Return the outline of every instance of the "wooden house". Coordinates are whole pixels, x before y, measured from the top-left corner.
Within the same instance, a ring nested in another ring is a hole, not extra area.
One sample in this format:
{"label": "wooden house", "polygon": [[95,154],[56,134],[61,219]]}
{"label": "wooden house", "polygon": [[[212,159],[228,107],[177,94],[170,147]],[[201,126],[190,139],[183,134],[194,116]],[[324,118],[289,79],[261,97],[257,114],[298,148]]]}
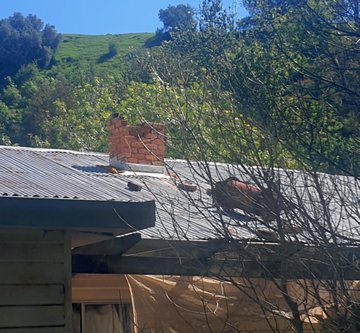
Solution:
{"label": "wooden house", "polygon": [[[248,332],[261,332],[269,321],[232,287],[211,279],[200,280],[195,277],[249,277],[257,280],[256,285],[271,292],[273,285],[264,286],[264,266],[274,276],[278,275],[279,259],[274,255],[277,246],[270,223],[267,230],[256,228],[257,221],[235,211],[224,211],[220,216],[201,174],[196,174],[196,184],[187,183],[195,178],[186,161],[164,159],[163,126],[129,127],[122,119],[114,118],[109,125],[109,142],[110,160],[108,154],[19,147],[0,147],[0,265],[0,332],[19,333],[28,332],[73,333],[122,332],[156,332],[156,325],[168,325],[178,308],[189,302],[194,305],[188,320],[193,320],[198,331],[208,331],[203,325],[213,318],[214,331],[230,317],[227,308],[232,314],[234,328],[246,322]],[[212,316],[193,316],[204,303],[190,302],[189,285],[194,290],[202,290],[211,296],[207,301]],[[224,179],[232,175],[239,176],[231,166],[223,164],[208,165],[215,175],[222,175]],[[261,268],[258,261],[244,260],[237,255],[224,257],[224,253],[239,253],[245,248],[261,259]],[[289,279],[310,278],[308,270],[289,268]],[[288,251],[301,258],[311,257],[312,250],[302,246]],[[160,310],[169,320],[167,324],[144,309],[151,306],[153,311]],[[182,305],[172,303],[172,311],[165,301],[183,295]],[[173,322],[178,332],[186,332],[190,329],[182,322]],[[345,238],[349,230],[348,225],[338,223],[337,228]],[[357,271],[348,270],[346,278],[350,280],[360,279]],[[232,303],[222,304],[220,300],[229,299],[219,292],[220,288],[230,296]],[[357,259],[357,250],[350,246],[348,256]],[[145,319],[153,322],[149,327],[138,327]],[[236,240],[236,251],[233,242],[229,243],[229,235]],[[286,331],[286,320],[279,324]],[[147,291],[150,298],[140,298]],[[323,269],[322,274],[325,279],[327,271]],[[170,276],[184,276],[175,280]],[[239,317],[239,307],[244,309]],[[353,223],[347,216],[346,223]],[[134,301],[138,308],[134,312]]]}

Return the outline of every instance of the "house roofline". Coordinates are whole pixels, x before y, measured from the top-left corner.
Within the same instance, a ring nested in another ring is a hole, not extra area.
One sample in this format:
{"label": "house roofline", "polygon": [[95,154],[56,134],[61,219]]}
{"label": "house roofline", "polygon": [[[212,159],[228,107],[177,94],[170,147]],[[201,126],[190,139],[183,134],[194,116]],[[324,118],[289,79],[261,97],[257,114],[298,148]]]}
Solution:
{"label": "house roofline", "polygon": [[73,199],[23,198],[25,197],[0,197],[0,208],[1,214],[0,227],[41,227],[61,229],[93,230],[95,231],[121,234],[144,229],[155,225],[155,204],[154,200],[138,202],[100,201]]}

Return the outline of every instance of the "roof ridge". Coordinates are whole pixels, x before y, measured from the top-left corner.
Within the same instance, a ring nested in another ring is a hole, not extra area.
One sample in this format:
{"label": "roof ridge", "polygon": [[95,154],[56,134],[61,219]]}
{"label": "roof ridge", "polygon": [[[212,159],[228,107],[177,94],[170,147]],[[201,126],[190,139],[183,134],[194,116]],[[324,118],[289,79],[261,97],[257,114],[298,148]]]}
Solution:
{"label": "roof ridge", "polygon": [[50,148],[31,147],[17,146],[10,146],[0,145],[0,149],[19,150],[28,151],[49,152],[70,153],[82,155],[93,155],[106,156],[109,154],[100,152],[84,151],[79,151],[66,149]]}

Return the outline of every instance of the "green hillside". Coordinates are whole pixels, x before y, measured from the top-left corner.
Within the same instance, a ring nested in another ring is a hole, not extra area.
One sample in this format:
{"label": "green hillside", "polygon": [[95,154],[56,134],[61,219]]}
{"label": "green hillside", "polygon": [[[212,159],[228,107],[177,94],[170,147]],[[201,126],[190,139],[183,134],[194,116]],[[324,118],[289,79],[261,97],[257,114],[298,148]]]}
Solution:
{"label": "green hillside", "polygon": [[[55,57],[57,63],[70,65],[73,63],[87,63],[94,66],[95,70],[112,72],[115,71],[121,67],[122,57],[134,49],[144,47],[144,42],[154,34],[150,33],[131,33],[129,34],[125,34],[113,35],[109,34],[105,35],[90,35],[68,34],[63,34],[61,43]],[[116,52],[109,52],[109,45],[112,44],[115,48]]]}

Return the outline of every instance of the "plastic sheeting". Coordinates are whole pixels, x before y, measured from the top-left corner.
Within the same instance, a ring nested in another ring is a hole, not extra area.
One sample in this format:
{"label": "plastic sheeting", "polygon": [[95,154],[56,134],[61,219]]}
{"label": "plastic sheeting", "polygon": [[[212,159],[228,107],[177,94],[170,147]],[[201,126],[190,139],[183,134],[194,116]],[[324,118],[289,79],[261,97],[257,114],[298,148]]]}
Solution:
{"label": "plastic sheeting", "polygon": [[[95,313],[89,328],[91,333],[115,333],[118,326],[113,324],[112,309],[119,315],[120,323],[128,323],[124,326],[128,333],[133,325],[132,333],[151,333],[224,332],[259,333],[272,332],[269,325],[277,332],[293,332],[289,324],[292,314],[284,301],[284,297],[274,283],[265,279],[248,279],[236,278],[231,282],[219,281],[215,279],[195,277],[131,275],[119,275],[104,279],[89,276],[85,279],[81,279],[81,286],[85,288],[86,293],[93,292],[84,299],[78,297],[76,303],[84,303],[87,310],[95,310],[95,303],[113,303],[97,310],[100,314]],[[327,284],[319,281],[305,280],[293,280],[287,282],[287,289],[290,296],[299,306],[300,317],[304,326],[304,332],[319,332],[333,316],[332,297],[327,290]],[[347,281],[345,285],[339,286],[339,300],[342,296],[341,289],[346,288],[352,300],[360,300],[360,281]],[[75,314],[80,310],[75,305],[74,332],[79,332],[80,322],[80,317]],[[126,304],[131,304],[132,313],[131,317],[121,311],[124,299]],[[113,298],[109,297],[109,291],[103,298],[98,296],[108,289],[113,293]],[[119,298],[119,287],[122,295],[126,291],[126,298]],[[93,278],[96,283],[90,283],[89,278]],[[106,320],[106,324],[101,324],[102,320]],[[319,298],[323,304],[319,304]]]}
{"label": "plastic sheeting", "polygon": [[[128,275],[127,278],[130,288],[135,326],[134,333],[157,333],[220,332],[255,332],[260,333],[271,332],[269,324],[284,332],[290,332],[289,322],[286,318],[287,314],[287,308],[279,291],[271,282],[259,279],[250,281],[243,281],[239,280],[235,283],[223,282],[208,278],[190,277],[172,277],[137,275]],[[291,290],[295,297],[305,297],[295,283]],[[315,322],[307,323],[304,319],[304,329],[313,332]],[[264,310],[271,302],[272,314]],[[256,301],[253,297],[259,297]],[[237,288],[236,284],[242,288]]]}

